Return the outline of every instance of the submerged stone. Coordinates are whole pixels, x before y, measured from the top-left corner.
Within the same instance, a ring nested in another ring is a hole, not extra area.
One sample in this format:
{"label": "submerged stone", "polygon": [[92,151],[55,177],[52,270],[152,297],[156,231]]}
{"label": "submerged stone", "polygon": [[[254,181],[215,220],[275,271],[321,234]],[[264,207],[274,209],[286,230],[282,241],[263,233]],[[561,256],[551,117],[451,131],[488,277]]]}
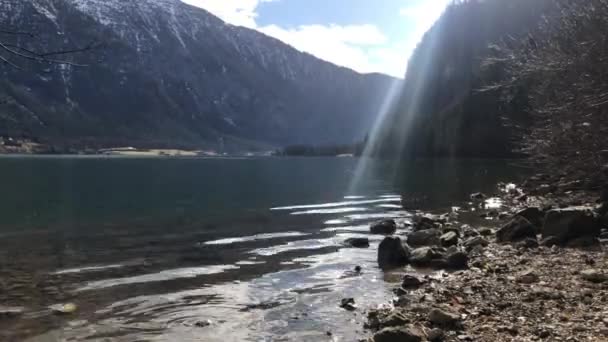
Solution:
{"label": "submerged stone", "polygon": [[370,232],[373,234],[386,235],[391,235],[395,233],[396,231],[397,226],[395,221],[391,219],[373,223],[370,228]]}
{"label": "submerged stone", "polygon": [[344,241],[344,245],[357,248],[366,248],[370,246],[368,238],[349,238]]}

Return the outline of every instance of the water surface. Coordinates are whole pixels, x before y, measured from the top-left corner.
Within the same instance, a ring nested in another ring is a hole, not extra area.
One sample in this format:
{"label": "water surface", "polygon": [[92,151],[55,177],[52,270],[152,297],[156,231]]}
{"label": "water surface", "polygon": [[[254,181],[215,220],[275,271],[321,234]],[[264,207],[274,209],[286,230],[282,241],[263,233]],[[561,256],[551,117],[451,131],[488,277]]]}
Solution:
{"label": "water surface", "polygon": [[[394,171],[384,161],[369,162],[370,168],[357,186],[350,184],[358,159],[342,158],[181,159],[72,157],[0,157],[0,299],[3,305],[24,306],[25,313],[19,318],[0,319],[0,340],[58,341],[154,340],[167,341],[352,341],[366,335],[362,328],[365,308],[388,301],[400,274],[380,272],[375,266],[376,248],[382,237],[368,235],[370,222],[389,217],[406,224],[416,209],[437,210],[466,199],[471,191],[492,191],[499,180],[513,180],[516,169],[504,161],[482,161],[428,160],[411,162],[393,182]],[[61,317],[49,313],[48,305],[74,301],[79,308],[76,314]],[[368,249],[345,248],[343,241],[349,237],[369,237],[372,246]],[[338,307],[343,297],[355,297],[359,310],[350,313]],[[362,266],[362,273],[354,272],[355,266]]]}

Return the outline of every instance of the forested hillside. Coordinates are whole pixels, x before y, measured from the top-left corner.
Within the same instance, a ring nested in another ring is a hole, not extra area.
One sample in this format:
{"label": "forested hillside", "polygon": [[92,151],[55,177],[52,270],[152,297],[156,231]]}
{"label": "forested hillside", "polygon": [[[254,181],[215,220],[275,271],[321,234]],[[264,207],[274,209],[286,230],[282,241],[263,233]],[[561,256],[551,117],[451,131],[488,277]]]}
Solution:
{"label": "forested hillside", "polygon": [[608,39],[605,34],[608,24],[608,1],[526,0],[503,1],[499,0],[478,1],[472,0],[454,3],[427,34],[411,59],[399,102],[381,127],[379,142],[371,148],[373,153],[407,158],[420,156],[479,157],[525,156],[535,167],[548,169],[562,183],[569,180],[586,189],[601,188],[602,168],[608,161],[608,76]]}
{"label": "forested hillside", "polygon": [[518,0],[510,1],[492,0],[484,1],[472,0],[454,2],[425,36],[409,61],[405,83],[397,104],[384,123],[379,134],[382,138],[372,151],[377,154],[407,156],[507,156],[513,153],[514,132],[503,121],[500,114],[500,97],[498,93],[478,91],[489,84],[507,77],[505,70],[484,68],[484,60],[497,53],[495,46],[502,45],[512,46],[529,40],[529,35],[539,24],[543,15],[549,13],[556,3],[550,0]]}

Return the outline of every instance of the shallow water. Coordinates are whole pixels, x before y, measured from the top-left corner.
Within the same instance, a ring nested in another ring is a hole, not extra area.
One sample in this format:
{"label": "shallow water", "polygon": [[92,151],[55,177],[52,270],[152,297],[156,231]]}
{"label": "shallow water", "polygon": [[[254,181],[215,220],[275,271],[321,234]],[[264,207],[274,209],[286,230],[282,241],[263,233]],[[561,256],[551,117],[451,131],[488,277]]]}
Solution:
{"label": "shallow water", "polygon": [[[416,208],[439,209],[465,199],[471,191],[491,191],[498,180],[514,179],[515,169],[503,161],[422,161],[411,164],[396,183],[391,180],[388,165],[376,161],[353,193],[347,193],[357,160],[348,158],[182,159],[93,158],[56,157],[51,158],[13,157],[0,159],[0,280],[2,305],[24,306],[24,314],[17,318],[0,318],[0,340],[55,341],[133,341],[140,340],[181,341],[351,341],[366,335],[362,327],[365,309],[388,301],[399,274],[382,272],[376,268],[376,247],[382,237],[368,234],[370,221],[391,217],[406,223]],[[50,314],[48,305],[76,302],[79,311],[67,317]],[[370,249],[347,249],[342,242],[349,237],[370,237]],[[359,309],[351,313],[339,308],[341,298],[354,297]],[[357,264],[363,268],[361,274],[353,271]]]}

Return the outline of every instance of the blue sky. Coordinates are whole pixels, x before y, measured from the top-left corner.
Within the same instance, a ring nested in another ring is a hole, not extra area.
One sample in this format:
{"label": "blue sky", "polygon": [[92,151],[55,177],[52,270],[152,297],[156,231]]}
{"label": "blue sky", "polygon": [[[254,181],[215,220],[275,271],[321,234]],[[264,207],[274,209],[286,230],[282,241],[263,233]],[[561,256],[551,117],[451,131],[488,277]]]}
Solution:
{"label": "blue sky", "polygon": [[362,72],[380,72],[403,78],[409,57],[418,42],[442,12],[449,0],[182,0],[188,3],[204,8],[231,24],[243,26],[258,30],[283,41],[302,51],[310,53],[324,60]]}

